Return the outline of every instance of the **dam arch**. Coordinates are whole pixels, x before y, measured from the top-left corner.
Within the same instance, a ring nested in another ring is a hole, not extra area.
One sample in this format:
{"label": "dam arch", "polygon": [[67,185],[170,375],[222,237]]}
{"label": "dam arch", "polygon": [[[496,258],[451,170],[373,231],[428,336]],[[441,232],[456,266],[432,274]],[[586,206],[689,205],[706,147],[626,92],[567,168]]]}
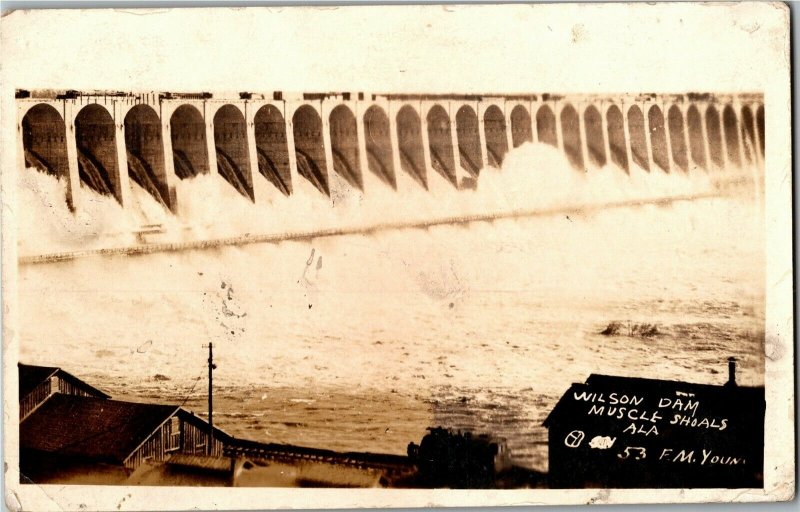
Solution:
{"label": "dam arch", "polygon": [[562,136],[564,151],[569,161],[573,167],[579,170],[585,170],[585,165],[582,152],[579,114],[571,104],[567,104],[561,111],[560,116],[562,131]]}
{"label": "dam arch", "polygon": [[677,105],[672,105],[669,109],[667,115],[667,122],[669,133],[672,159],[677,168],[687,173],[689,164],[686,143],[683,114]]}
{"label": "dam arch", "polygon": [[365,146],[369,170],[382,181],[396,190],[397,186],[392,150],[390,120],[384,109],[377,105],[371,105],[363,115],[364,126]]}
{"label": "dam arch", "polygon": [[483,115],[486,144],[486,148],[489,165],[496,168],[501,168],[505,156],[508,151],[508,141],[506,133],[507,128],[505,117],[502,111],[498,106],[493,104],[488,107]]}
{"label": "dam arch", "polygon": [[703,132],[703,127],[701,115],[696,105],[689,105],[686,118],[687,122],[686,130],[687,128],[689,143],[689,154],[693,163],[702,168],[707,169],[707,156],[705,152],[705,138]]}
{"label": "dam arch", "polygon": [[125,134],[125,143],[129,177],[165,208],[173,210],[175,205],[171,201],[166,171],[162,135],[161,120],[153,108],[145,104],[139,104],[130,109],[124,118]]}
{"label": "dam arch", "polygon": [[741,118],[740,116],[741,131],[740,129],[742,144],[747,163],[752,163],[757,160],[755,154],[758,151],[756,147],[756,140],[754,118],[752,111],[749,106],[744,105],[741,110]]}
{"label": "dam arch", "polygon": [[558,147],[558,140],[556,120],[555,115],[550,107],[545,104],[538,109],[536,114],[537,136],[538,142],[550,145],[554,147]]}
{"label": "dam arch", "polygon": [[208,149],[206,137],[206,126],[202,115],[196,107],[187,103],[178,107],[173,113],[170,119],[170,131],[172,146],[174,169],[175,174],[181,179],[186,179],[202,174],[206,174],[210,172],[209,164]]}
{"label": "dam arch", "polygon": [[352,186],[363,191],[363,180],[361,172],[359,156],[359,148],[356,117],[347,105],[339,105],[330,112],[329,123],[333,164],[334,171]]}
{"label": "dam arch", "polygon": [[66,178],[69,187],[69,168],[67,152],[66,131],[66,124],[60,113],[51,105],[40,103],[30,108],[23,117],[21,124],[25,166],[30,167],[54,176],[58,179]]}
{"label": "dam arch", "polygon": [[759,147],[762,157],[765,157],[765,107],[760,104],[756,111],[756,124],[757,132],[759,135]]}
{"label": "dam arch", "polygon": [[290,196],[293,190],[292,185],[286,126],[285,120],[281,112],[275,105],[267,104],[258,109],[254,117],[254,131],[259,173],[285,196]]}
{"label": "dam arch", "polygon": [[512,110],[510,116],[511,121],[512,143],[514,149],[526,142],[533,142],[532,133],[531,117],[527,109],[522,105],[517,104]]}
{"label": "dam arch", "polygon": [[723,110],[723,123],[727,161],[738,167],[742,166],[740,155],[740,151],[738,131],[738,122],[734,111],[731,105],[727,105]]}
{"label": "dam arch", "polygon": [[598,109],[594,105],[589,105],[584,112],[584,119],[586,135],[586,141],[589,157],[593,164],[598,167],[603,167],[607,161],[607,157],[605,153],[605,141],[603,131],[602,117]]}
{"label": "dam arch", "polygon": [[610,154],[609,157],[611,162],[627,172],[630,172],[627,155],[627,146],[625,133],[624,120],[621,109],[615,105],[611,105],[606,112],[608,145]]}
{"label": "dam arch", "polygon": [[298,173],[310,182],[316,188],[325,195],[330,196],[330,192],[327,174],[327,165],[322,129],[322,120],[316,109],[309,105],[303,105],[295,110],[292,118],[293,132]]}
{"label": "dam arch", "polygon": [[460,158],[460,166],[474,176],[478,176],[482,166],[482,157],[479,127],[479,121],[475,111],[470,105],[464,105],[456,112],[456,121],[457,141]]}
{"label": "dam arch", "polygon": [[710,162],[720,168],[724,167],[723,143],[721,127],[719,114],[717,110],[714,106],[709,106],[706,112],[706,117],[707,137],[709,148],[709,154]]}
{"label": "dam arch", "polygon": [[214,132],[214,140],[217,156],[217,166],[219,174],[242,195],[253,201],[254,197],[252,178],[250,171],[250,161],[246,125],[244,116],[239,108],[231,104],[225,104],[217,110],[213,118]]}
{"label": "dam arch", "polygon": [[650,161],[646,130],[643,112],[639,106],[633,105],[628,109],[627,116],[628,121],[632,163],[644,170],[650,173]]}
{"label": "dam arch", "polygon": [[664,118],[661,108],[657,105],[652,105],[648,111],[648,125],[649,127],[653,162],[665,172],[670,172],[670,159],[668,150]]}
{"label": "dam arch", "polygon": [[401,160],[401,168],[424,188],[428,190],[426,165],[424,154],[421,117],[411,105],[404,105],[396,115],[398,143]]}
{"label": "dam arch", "polygon": [[452,143],[451,122],[446,110],[441,105],[437,104],[430,108],[426,117],[432,168],[454,186],[458,187],[455,169],[454,149]]}
{"label": "dam arch", "polygon": [[118,202],[122,204],[121,180],[119,174],[116,141],[116,128],[113,118],[107,109],[100,105],[92,103],[82,108],[75,119],[76,139],[78,154],[79,175],[82,183],[101,195],[110,195],[116,198]]}

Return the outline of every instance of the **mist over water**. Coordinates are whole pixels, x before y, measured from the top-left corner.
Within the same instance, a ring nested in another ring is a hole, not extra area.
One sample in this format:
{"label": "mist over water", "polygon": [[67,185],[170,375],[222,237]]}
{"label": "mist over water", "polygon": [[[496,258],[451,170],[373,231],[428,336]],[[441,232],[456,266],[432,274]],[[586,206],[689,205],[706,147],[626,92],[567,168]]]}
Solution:
{"label": "mist over water", "polygon": [[102,196],[86,186],[79,190],[80,207],[75,215],[68,212],[65,200],[65,184],[44,173],[20,172],[20,203],[26,206],[20,218],[20,255],[59,251],[133,245],[137,243],[134,232],[144,225],[161,224],[166,232],[157,242],[176,242],[259,233],[279,233],[348,227],[352,228],[473,215],[510,213],[514,211],[601,204],[620,201],[712,192],[712,182],[704,171],[667,174],[659,171],[650,173],[635,167],[630,176],[612,165],[587,173],[576,172],[555,148],[544,144],[526,144],[507,154],[502,170],[489,167],[481,172],[478,189],[457,191],[434,171],[429,174],[429,191],[419,186],[402,170],[398,172],[398,192],[385,185],[369,170],[364,171],[366,193],[354,189],[335,173],[329,175],[331,198],[326,198],[303,178],[293,185],[298,191],[289,197],[283,195],[261,176],[256,176],[256,203],[251,202],[216,173],[177,181],[178,213],[174,215],[131,179],[132,205],[124,210],[111,196]]}
{"label": "mist over water", "polygon": [[[215,423],[232,434],[265,441],[287,442],[338,449],[404,453],[408,441],[419,441],[426,427],[438,424],[504,434],[522,464],[546,469],[546,431],[540,423],[570,384],[597,373],[723,384],[729,355],[739,359],[738,383],[764,384],[764,216],[749,187],[737,193],[706,199],[415,229],[377,231],[373,234],[130,257],[90,257],[59,263],[19,267],[21,361],[60,366],[120,398],[182,403],[200,413],[205,412],[205,343],[215,342]],[[254,205],[216,174],[180,181],[178,213],[174,216],[133,183],[134,206],[124,210],[112,199],[83,190],[78,213],[66,210],[64,183],[29,168],[20,173],[20,255],[136,244],[132,231],[144,224],[161,223],[166,231],[159,240],[183,241],[257,233],[277,233],[539,209],[714,192],[716,188],[706,171],[667,173],[605,168],[579,174],[550,146],[527,144],[508,154],[502,170],[483,169],[476,191],[457,191],[436,176],[428,193],[407,180],[396,193],[365,171],[366,194],[343,193],[343,183],[330,176],[334,206],[308,184],[294,184],[296,193],[287,199],[258,175]],[[599,333],[611,322],[656,324],[657,336],[604,336]]]}

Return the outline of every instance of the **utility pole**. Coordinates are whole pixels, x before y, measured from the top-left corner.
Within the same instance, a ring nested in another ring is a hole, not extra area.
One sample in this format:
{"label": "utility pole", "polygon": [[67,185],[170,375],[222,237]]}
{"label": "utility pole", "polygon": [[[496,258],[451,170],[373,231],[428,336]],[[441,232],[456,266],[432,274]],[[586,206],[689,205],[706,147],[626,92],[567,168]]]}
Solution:
{"label": "utility pole", "polygon": [[213,441],[214,437],[213,432],[213,370],[217,368],[213,361],[213,343],[209,342],[208,347],[209,351],[208,362],[208,417],[209,433],[206,451],[208,455],[212,455]]}

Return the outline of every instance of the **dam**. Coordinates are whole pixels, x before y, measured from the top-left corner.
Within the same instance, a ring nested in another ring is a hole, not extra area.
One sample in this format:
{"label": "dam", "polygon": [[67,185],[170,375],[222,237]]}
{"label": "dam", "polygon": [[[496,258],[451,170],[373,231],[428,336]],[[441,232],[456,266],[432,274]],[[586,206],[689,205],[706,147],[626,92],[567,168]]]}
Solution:
{"label": "dam", "polygon": [[762,94],[621,94],[617,95],[543,94],[498,95],[420,94],[376,94],[360,92],[292,93],[208,93],[17,90],[18,168],[32,167],[66,181],[66,203],[72,211],[81,209],[80,186],[114,198],[126,209],[131,201],[131,179],[169,211],[176,212],[180,200],[176,184],[200,174],[217,173],[246,200],[254,202],[277,195],[289,196],[302,190],[335,203],[351,193],[369,194],[372,186],[396,190],[427,189],[436,181],[454,189],[474,189],[482,169],[500,167],[509,151],[529,141],[555,146],[580,173],[612,164],[628,173],[635,166],[649,172],[685,172],[699,168],[710,172],[764,165],[764,102]]}

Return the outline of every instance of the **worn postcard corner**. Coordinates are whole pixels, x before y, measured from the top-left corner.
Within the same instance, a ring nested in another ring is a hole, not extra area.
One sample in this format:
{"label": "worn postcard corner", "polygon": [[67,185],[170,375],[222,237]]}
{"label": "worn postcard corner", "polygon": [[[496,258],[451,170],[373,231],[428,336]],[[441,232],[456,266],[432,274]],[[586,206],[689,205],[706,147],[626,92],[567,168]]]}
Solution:
{"label": "worn postcard corner", "polygon": [[788,8],[781,3],[394,6],[10,11],[2,16],[2,236],[5,502],[10,510],[98,510],[406,507],[778,501],[793,499],[795,485],[794,364],[789,47]]}

